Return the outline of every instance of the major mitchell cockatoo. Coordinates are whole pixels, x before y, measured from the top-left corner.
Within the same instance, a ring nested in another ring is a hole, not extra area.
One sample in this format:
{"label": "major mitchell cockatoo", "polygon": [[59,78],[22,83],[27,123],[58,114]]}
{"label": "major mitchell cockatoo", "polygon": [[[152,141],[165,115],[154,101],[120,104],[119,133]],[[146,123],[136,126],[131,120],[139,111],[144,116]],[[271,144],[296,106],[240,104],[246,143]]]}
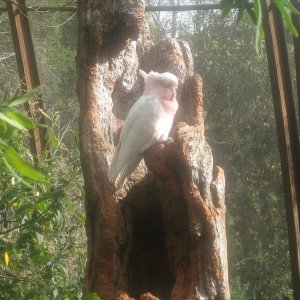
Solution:
{"label": "major mitchell cockatoo", "polygon": [[139,70],[140,75],[145,79],[145,84],[144,91],[142,95],[131,108],[125,121],[120,136],[120,140],[113,157],[108,173],[109,180],[113,183],[117,180],[116,185],[117,188],[122,187],[125,182],[127,177],[135,170],[142,158],[144,151],[157,142],[163,141],[167,140],[173,121],[174,116],[178,108],[178,104],[176,98],[176,92],[178,84],[178,79],[173,73],[157,73],[152,71],[148,74],[141,70]]}

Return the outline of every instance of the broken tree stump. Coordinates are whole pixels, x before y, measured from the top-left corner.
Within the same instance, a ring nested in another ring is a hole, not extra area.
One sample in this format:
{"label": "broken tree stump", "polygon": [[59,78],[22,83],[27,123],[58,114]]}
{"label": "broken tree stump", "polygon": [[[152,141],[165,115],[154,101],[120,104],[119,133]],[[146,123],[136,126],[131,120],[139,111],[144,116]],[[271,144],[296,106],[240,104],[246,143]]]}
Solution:
{"label": "broken tree stump", "polygon": [[[210,146],[205,142],[204,130],[202,84],[201,76],[194,74],[192,56],[188,44],[183,41],[167,38],[154,45],[144,24],[144,1],[127,1],[123,3],[112,1],[80,0],[79,5],[79,35],[77,60],[78,72],[78,94],[80,106],[80,147],[86,199],[87,260],[84,282],[84,296],[95,291],[103,300],[112,299],[229,299],[227,268],[227,258],[224,193],[225,183],[223,169],[214,166]],[[145,160],[127,181],[123,189],[117,192],[107,178],[107,173],[114,149],[118,142],[120,129],[130,108],[143,92],[143,81],[138,75],[139,66],[146,71],[171,72],[178,76],[179,81],[178,100],[180,108],[176,116],[171,134],[174,141],[156,144],[145,152]]]}

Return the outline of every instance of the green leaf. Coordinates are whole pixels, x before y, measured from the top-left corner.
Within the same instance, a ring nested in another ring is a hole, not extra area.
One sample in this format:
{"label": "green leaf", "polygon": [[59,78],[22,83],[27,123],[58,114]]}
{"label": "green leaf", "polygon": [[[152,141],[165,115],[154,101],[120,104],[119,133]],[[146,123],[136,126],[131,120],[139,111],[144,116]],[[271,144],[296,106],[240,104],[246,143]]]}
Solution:
{"label": "green leaf", "polygon": [[67,268],[62,265],[60,265],[61,270],[63,271],[66,276],[70,275],[69,274],[69,272]]}
{"label": "green leaf", "polygon": [[24,127],[28,129],[32,129],[35,128],[35,125],[31,118],[30,119],[27,115],[20,111],[16,111],[12,112],[13,111],[8,111],[6,114],[13,120],[17,122]]}
{"label": "green leaf", "polygon": [[9,163],[7,164],[9,164],[16,169],[16,171],[25,176],[33,180],[38,181],[45,181],[46,179],[44,175],[36,170],[27,162],[22,158],[19,155],[13,148],[7,145],[3,144],[0,146],[4,148],[3,158]]}
{"label": "green leaf", "polygon": [[63,213],[59,210],[57,210],[55,214],[58,227],[58,231],[59,231],[63,230],[65,223],[64,217]]}
{"label": "green leaf", "polygon": [[51,142],[53,147],[54,147],[55,150],[57,150],[59,146],[59,142],[58,140],[53,133],[54,132],[49,132],[48,137],[48,138]]}
{"label": "green leaf", "polygon": [[37,241],[39,246],[41,246],[43,244],[44,236],[41,234],[37,232],[36,233]]}
{"label": "green leaf", "polygon": [[274,1],[282,16],[284,20],[284,21],[289,29],[295,37],[298,37],[298,33],[292,21],[291,17],[287,11],[284,5],[282,0],[274,0]]}
{"label": "green leaf", "polygon": [[83,224],[85,224],[86,220],[85,214],[84,214],[78,210],[79,211],[75,211],[74,214],[82,223]]}
{"label": "green leaf", "polygon": [[56,287],[53,291],[53,295],[54,299],[56,299],[59,293],[58,292],[57,288]]}
{"label": "green leaf", "polygon": [[257,21],[256,26],[256,30],[255,45],[257,54],[261,53],[260,52],[260,49],[261,41],[263,33],[262,22],[262,11],[261,4],[260,0],[255,0],[254,7],[254,12],[256,15]]}
{"label": "green leaf", "polygon": [[5,121],[1,120],[0,121],[0,136],[4,135],[7,131],[7,123]]}
{"label": "green leaf", "polygon": [[237,20],[238,24],[243,18],[243,15],[246,8],[246,1],[242,0],[240,1],[238,1],[238,15]]}
{"label": "green leaf", "polygon": [[223,0],[221,1],[222,11],[221,18],[223,18],[227,17],[229,13],[232,8],[234,3],[233,0]]}
{"label": "green leaf", "polygon": [[9,255],[7,251],[5,251],[4,258],[5,263],[6,267],[8,267],[10,260],[10,259]]}
{"label": "green leaf", "polygon": [[[12,138],[12,137],[17,135],[18,129],[12,126],[7,126],[7,128],[6,132],[2,132],[0,135],[1,138],[5,140],[8,140]],[[8,124],[5,122],[4,122],[4,123]]]}
{"label": "green leaf", "polygon": [[86,300],[101,300],[100,297],[98,297],[97,293],[92,293],[88,295],[83,299]]}
{"label": "green leaf", "polygon": [[69,209],[72,209],[73,207],[73,205],[72,201],[68,198],[66,198],[64,199],[65,203]]}
{"label": "green leaf", "polygon": [[2,159],[5,165],[9,171],[18,181],[23,183],[24,184],[28,187],[32,189],[33,189],[33,186],[31,185],[18,175],[7,161],[3,156]]}
{"label": "green leaf", "polygon": [[257,23],[257,18],[253,10],[250,6],[251,5],[246,5],[246,9],[252,21],[256,26]]}
{"label": "green leaf", "polygon": [[22,104],[26,102],[32,98],[34,96],[40,93],[41,91],[41,86],[38,86],[30,91],[18,97],[11,102],[8,106],[10,107],[14,107]]}
{"label": "green leaf", "polygon": [[300,12],[290,1],[286,0],[282,0],[283,3],[286,8],[294,14],[300,16]]}
{"label": "green leaf", "polygon": [[12,126],[19,129],[23,130],[26,129],[23,125],[16,121],[12,119],[0,112],[0,119],[6,122]]}
{"label": "green leaf", "polygon": [[32,262],[40,266],[42,265],[46,265],[53,257],[53,255],[49,253],[45,252],[42,252],[40,251],[36,253],[32,253],[33,255],[31,257]]}

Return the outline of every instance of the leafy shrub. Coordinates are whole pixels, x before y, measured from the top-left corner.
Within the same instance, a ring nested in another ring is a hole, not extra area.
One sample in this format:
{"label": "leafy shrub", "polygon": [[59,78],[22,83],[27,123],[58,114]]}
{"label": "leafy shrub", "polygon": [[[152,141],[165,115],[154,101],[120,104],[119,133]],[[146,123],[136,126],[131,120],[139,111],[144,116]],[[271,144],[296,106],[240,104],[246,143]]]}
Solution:
{"label": "leafy shrub", "polygon": [[83,229],[84,218],[83,209],[83,194],[77,154],[69,150],[49,131],[49,146],[57,154],[49,159],[35,163],[28,145],[28,130],[33,129],[36,125],[19,107],[41,90],[38,88],[28,93],[3,101],[0,105],[0,252],[1,258],[0,283],[0,299],[81,299],[81,281],[85,252],[84,248],[85,244]]}

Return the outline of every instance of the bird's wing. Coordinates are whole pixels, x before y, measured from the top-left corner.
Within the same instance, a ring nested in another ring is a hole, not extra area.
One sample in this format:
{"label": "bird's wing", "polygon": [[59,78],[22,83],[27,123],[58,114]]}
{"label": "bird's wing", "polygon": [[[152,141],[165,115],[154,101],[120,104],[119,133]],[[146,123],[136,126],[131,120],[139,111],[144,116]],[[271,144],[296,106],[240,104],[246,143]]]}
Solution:
{"label": "bird's wing", "polygon": [[155,121],[157,117],[157,113],[160,103],[158,99],[150,96],[141,96],[131,109],[125,121],[120,137],[120,141],[113,158],[108,174],[110,181],[114,182],[120,173],[120,177],[118,185],[122,185],[126,178],[128,176],[132,173],[140,161],[142,157],[143,152],[155,142]]}
{"label": "bird's wing", "polygon": [[124,167],[120,174],[120,175],[117,181],[116,188],[118,189],[122,188],[125,183],[127,178],[136,168],[140,162],[142,158],[142,155],[138,156],[134,159],[128,162],[126,166],[127,167]]}
{"label": "bird's wing", "polygon": [[151,146],[155,137],[156,125],[158,117],[158,111],[160,107],[159,99],[151,96],[141,96],[131,109],[125,121],[124,126],[121,133],[120,140],[121,145],[128,142],[131,143],[132,141],[131,149],[135,149],[140,152],[144,152],[147,148]]}

